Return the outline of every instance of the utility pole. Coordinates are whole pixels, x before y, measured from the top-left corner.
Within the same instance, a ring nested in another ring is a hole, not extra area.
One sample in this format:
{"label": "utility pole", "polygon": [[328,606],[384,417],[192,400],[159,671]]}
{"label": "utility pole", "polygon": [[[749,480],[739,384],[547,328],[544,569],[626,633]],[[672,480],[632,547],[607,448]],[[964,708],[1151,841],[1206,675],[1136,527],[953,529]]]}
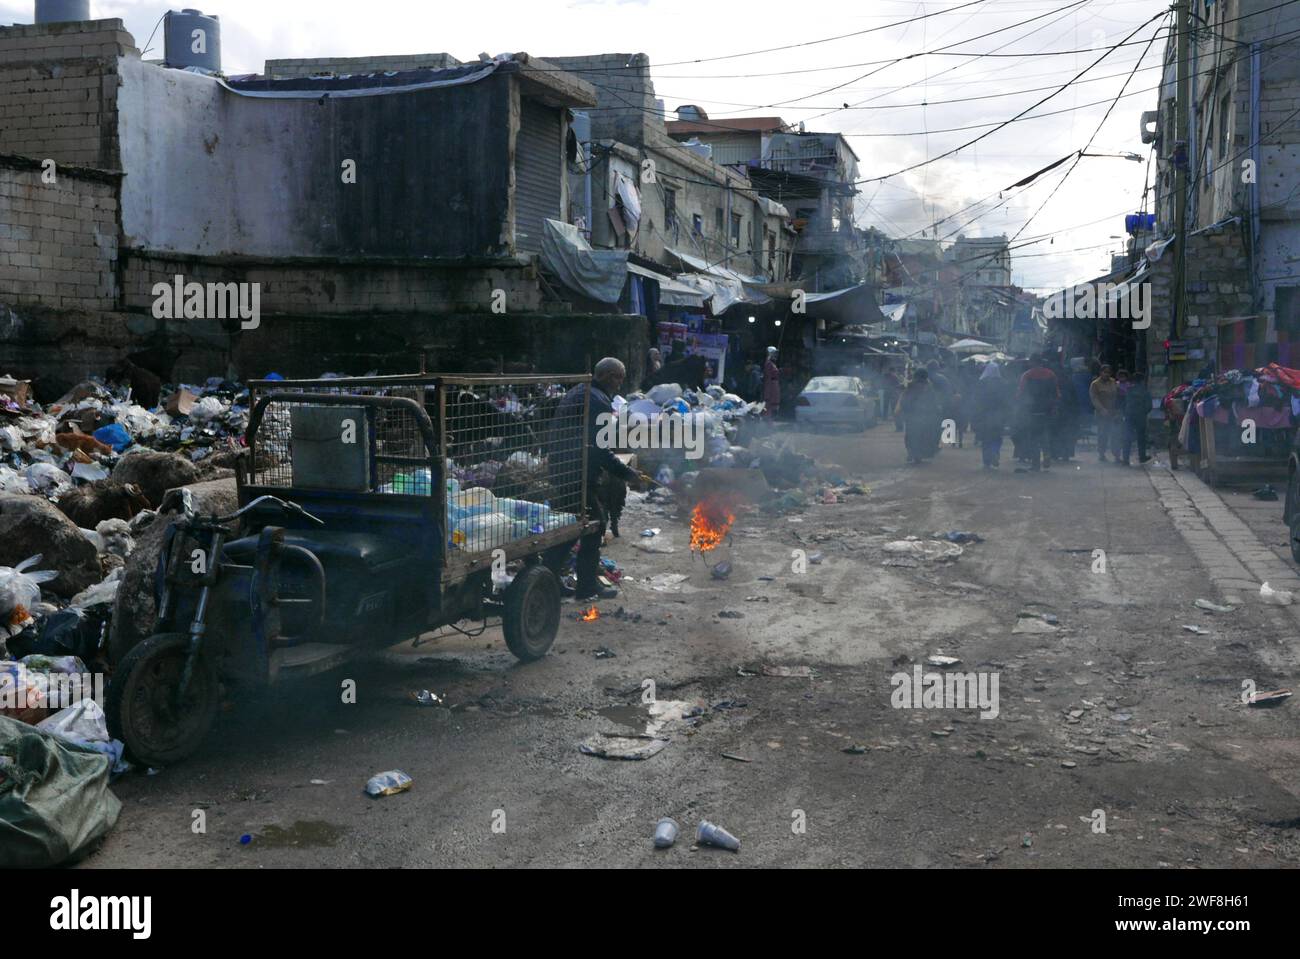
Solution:
{"label": "utility pole", "polygon": [[1175,192],[1175,230],[1177,249],[1172,297],[1174,306],[1170,327],[1170,339],[1178,339],[1185,328],[1187,299],[1186,293],[1188,181],[1191,159],[1188,151],[1191,142],[1190,129],[1191,78],[1189,69],[1190,31],[1189,0],[1176,0],[1176,110],[1174,138]]}

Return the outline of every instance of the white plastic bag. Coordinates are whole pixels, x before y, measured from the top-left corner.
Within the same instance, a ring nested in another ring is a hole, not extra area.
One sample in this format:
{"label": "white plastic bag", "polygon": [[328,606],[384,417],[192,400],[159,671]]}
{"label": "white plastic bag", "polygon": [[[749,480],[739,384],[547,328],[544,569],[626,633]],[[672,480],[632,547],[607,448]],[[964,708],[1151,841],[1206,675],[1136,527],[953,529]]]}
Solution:
{"label": "white plastic bag", "polygon": [[75,705],[62,710],[39,723],[36,728],[71,742],[84,744],[95,743],[106,743],[110,741],[105,715],[102,709],[94,699],[87,697]]}
{"label": "white plastic bag", "polygon": [[661,384],[654,387],[648,392],[647,399],[659,407],[676,400],[682,396],[683,390],[679,384]]}
{"label": "white plastic bag", "polygon": [[0,567],[0,622],[7,622],[18,608],[29,610],[40,601],[41,584],[58,578],[59,572],[26,572],[42,562],[43,556],[39,554],[24,561],[14,568]]}

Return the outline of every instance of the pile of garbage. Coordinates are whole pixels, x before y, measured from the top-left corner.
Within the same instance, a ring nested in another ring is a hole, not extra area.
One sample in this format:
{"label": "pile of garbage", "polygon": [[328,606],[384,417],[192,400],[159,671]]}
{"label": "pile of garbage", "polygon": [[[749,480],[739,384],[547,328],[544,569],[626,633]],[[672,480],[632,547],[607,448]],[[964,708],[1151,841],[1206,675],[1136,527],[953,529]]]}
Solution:
{"label": "pile of garbage", "polygon": [[[686,389],[677,384],[661,384],[649,390],[615,398],[613,402],[615,414],[626,418],[630,428],[644,423],[650,436],[677,435],[703,438],[690,458],[690,467],[732,468],[745,465],[743,431],[746,425],[757,421],[764,408],[762,403],[752,404],[714,384],[701,391]],[[681,449],[668,449],[631,445],[629,449],[658,470],[663,468],[680,469],[687,458]],[[671,428],[665,418],[678,418]]]}

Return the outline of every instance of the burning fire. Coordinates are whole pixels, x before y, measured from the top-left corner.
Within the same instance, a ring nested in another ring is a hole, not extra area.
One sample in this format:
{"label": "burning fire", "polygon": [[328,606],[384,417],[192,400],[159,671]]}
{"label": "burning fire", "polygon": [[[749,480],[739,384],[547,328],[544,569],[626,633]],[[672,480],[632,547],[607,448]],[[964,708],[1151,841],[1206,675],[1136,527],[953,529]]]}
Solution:
{"label": "burning fire", "polygon": [[579,616],[579,621],[582,622],[588,623],[597,621],[600,617],[598,609],[594,606],[587,611]]}
{"label": "burning fire", "polygon": [[714,551],[724,542],[737,518],[729,507],[705,501],[697,505],[692,513],[690,546],[692,551],[703,553]]}

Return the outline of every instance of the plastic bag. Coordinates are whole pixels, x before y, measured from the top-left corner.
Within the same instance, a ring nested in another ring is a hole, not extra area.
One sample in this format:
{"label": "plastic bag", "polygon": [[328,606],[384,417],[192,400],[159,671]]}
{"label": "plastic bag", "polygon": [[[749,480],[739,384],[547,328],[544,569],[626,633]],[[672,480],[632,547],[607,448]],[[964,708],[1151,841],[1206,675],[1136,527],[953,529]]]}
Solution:
{"label": "plastic bag", "polygon": [[676,400],[682,396],[683,390],[679,384],[661,384],[652,388],[647,394],[647,399],[658,407],[661,407]]}
{"label": "plastic bag", "polygon": [[134,439],[125,427],[116,422],[93,432],[93,437],[100,442],[110,446],[116,453],[121,453],[132,445]]}
{"label": "plastic bag", "polygon": [[414,782],[410,776],[399,770],[395,770],[376,775],[369,780],[366,787],[367,794],[376,798],[394,795],[404,792],[412,788]]}
{"label": "plastic bag", "polygon": [[199,422],[205,422],[217,418],[225,412],[225,407],[217,397],[205,397],[196,404],[189,414],[190,419]]}
{"label": "plastic bag", "polygon": [[38,462],[31,465],[23,472],[32,490],[36,491],[53,499],[57,498],[72,488],[72,481],[70,476],[58,467],[51,464]]}
{"label": "plastic bag", "polygon": [[4,782],[0,783],[0,868],[49,868],[84,857],[115,826],[122,805],[107,787],[112,760],[103,754],[64,741],[12,719],[0,718],[0,755],[7,757]]}
{"label": "plastic bag", "polygon": [[105,714],[97,702],[90,698],[85,698],[75,705],[62,710],[37,724],[36,728],[68,741],[83,745],[100,742],[107,743],[111,738],[108,732]]}
{"label": "plastic bag", "polygon": [[100,605],[111,605],[115,603],[117,594],[123,574],[124,567],[118,567],[104,581],[89,588],[76,595],[71,602],[71,608],[78,610],[85,610]]}
{"label": "plastic bag", "polygon": [[26,619],[26,611],[31,609],[40,600],[41,584],[58,578],[59,572],[27,572],[42,562],[43,556],[39,554],[24,561],[14,568],[0,567],[0,624],[9,624],[16,611],[21,609]]}

